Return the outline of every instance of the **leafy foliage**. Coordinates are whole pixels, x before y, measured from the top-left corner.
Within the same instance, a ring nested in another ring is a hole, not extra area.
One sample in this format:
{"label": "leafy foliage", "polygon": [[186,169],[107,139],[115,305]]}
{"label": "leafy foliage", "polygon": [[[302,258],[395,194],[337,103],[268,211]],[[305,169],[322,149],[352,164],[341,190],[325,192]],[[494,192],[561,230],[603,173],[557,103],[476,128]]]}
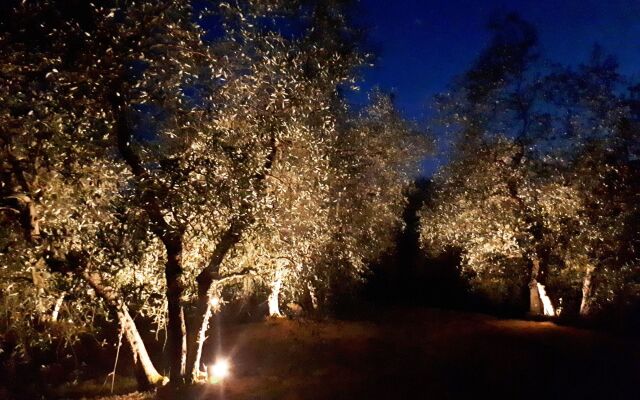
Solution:
{"label": "leafy foliage", "polygon": [[[11,309],[3,330],[22,330],[25,338],[37,338],[34,332],[62,301],[62,319],[82,329],[92,325],[88,315],[117,316],[121,325],[134,329],[125,317],[129,310],[168,331],[172,373],[179,375],[185,308],[215,291],[245,294],[273,281],[275,276],[286,276],[285,291],[293,300],[320,289],[327,295],[334,287],[327,283],[330,276],[361,278],[367,263],[389,247],[404,201],[404,190],[429,146],[393,108],[389,100],[379,95],[364,116],[352,116],[341,90],[355,84],[355,71],[366,59],[355,46],[358,33],[349,26],[340,1],[292,2],[163,2],[150,0],[90,3],[49,0],[37,2],[10,2],[0,23],[0,117],[2,146],[0,236],[4,308]],[[299,28],[291,35],[281,30],[287,20]]]}

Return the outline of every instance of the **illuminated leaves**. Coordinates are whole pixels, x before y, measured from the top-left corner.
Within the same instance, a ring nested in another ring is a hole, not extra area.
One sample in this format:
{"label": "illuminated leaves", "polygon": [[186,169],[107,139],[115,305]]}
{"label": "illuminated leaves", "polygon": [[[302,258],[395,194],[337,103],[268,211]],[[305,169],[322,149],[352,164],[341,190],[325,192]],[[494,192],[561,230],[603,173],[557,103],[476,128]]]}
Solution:
{"label": "illuminated leaves", "polygon": [[[341,39],[350,32],[338,3],[319,3],[322,13],[281,1],[225,3],[208,11],[221,16],[225,34],[206,42],[189,2],[130,1],[112,9],[86,2],[73,11],[57,0],[17,5],[12,16],[14,23],[0,34],[0,115],[2,224],[0,233],[3,285],[9,295],[30,297],[14,314],[47,317],[64,291],[64,306],[58,319],[90,325],[96,312],[110,318],[95,291],[82,282],[81,275],[58,262],[71,254],[82,256],[82,268],[99,272],[121,301],[162,328],[166,320],[165,273],[167,250],[162,238],[168,232],[179,237],[183,250],[180,258],[184,288],[181,301],[187,303],[196,299],[196,279],[228,232],[241,236],[236,246],[225,256],[220,269],[222,290],[255,293],[281,273],[286,297],[296,301],[311,291],[327,298],[334,284],[362,279],[368,264],[392,245],[405,203],[405,191],[431,146],[413,125],[402,119],[388,98],[377,94],[363,115],[352,115],[338,88],[355,84],[355,69],[366,59]],[[291,38],[260,25],[270,17],[303,18],[310,27]],[[28,214],[28,205],[42,234],[30,240],[21,218]],[[242,278],[224,279],[248,271]],[[150,215],[158,207],[159,220]],[[27,35],[23,26],[35,27]]]}

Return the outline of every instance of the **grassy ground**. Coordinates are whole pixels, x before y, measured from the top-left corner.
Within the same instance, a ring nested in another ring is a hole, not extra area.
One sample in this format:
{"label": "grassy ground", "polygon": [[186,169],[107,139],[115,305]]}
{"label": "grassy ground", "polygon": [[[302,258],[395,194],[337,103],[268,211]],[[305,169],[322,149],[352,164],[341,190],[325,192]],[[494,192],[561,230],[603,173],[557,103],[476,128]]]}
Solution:
{"label": "grassy ground", "polygon": [[413,399],[417,398],[448,399],[486,398],[537,399],[638,399],[637,379],[640,375],[640,345],[632,338],[613,337],[606,334],[559,326],[552,323],[515,320],[502,320],[483,315],[434,310],[388,310],[382,315],[363,321],[340,321],[320,322],[280,320],[229,327],[221,332],[221,353],[229,357],[233,365],[232,375],[223,386],[214,386],[201,398],[248,399]]}

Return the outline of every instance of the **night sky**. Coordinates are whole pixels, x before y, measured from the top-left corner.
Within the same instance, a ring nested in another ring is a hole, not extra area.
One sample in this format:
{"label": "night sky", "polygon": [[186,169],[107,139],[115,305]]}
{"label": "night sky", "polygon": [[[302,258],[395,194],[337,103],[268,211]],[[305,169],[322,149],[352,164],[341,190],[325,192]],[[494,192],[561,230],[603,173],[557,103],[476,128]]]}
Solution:
{"label": "night sky", "polygon": [[[537,28],[543,56],[552,61],[568,64],[575,64],[586,59],[595,43],[601,44],[606,51],[617,56],[623,73],[640,77],[640,0],[533,0],[529,1],[467,0],[360,0],[358,22],[369,29],[369,37],[379,58],[376,67],[364,73],[363,93],[375,85],[395,93],[398,105],[409,118],[424,119],[428,102],[432,95],[445,89],[452,79],[466,70],[490,39],[485,27],[488,18],[494,13],[515,11]],[[355,102],[363,102],[364,93],[353,98]]]}

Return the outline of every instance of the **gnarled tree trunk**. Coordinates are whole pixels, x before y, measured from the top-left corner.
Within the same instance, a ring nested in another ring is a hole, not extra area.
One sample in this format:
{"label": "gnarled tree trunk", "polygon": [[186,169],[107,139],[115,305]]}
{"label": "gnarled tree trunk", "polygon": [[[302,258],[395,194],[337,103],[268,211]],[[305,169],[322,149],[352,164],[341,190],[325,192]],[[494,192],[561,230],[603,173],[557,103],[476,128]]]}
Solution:
{"label": "gnarled tree trunk", "polygon": [[[207,337],[206,335],[209,327],[209,322],[213,313],[213,304],[209,299],[206,305],[198,305],[199,314],[197,315],[200,317],[199,322],[200,323],[194,345],[192,351],[188,354],[189,356],[187,359],[189,371],[188,372],[188,376],[192,382],[196,381],[201,373],[200,366],[202,358],[203,347]],[[191,356],[191,352],[194,354]]]}
{"label": "gnarled tree trunk", "polygon": [[543,307],[543,314],[546,316],[555,316],[555,309],[552,302],[550,298],[546,292],[545,286],[537,282],[538,294]]}
{"label": "gnarled tree trunk", "polygon": [[115,91],[112,100],[113,114],[115,121],[114,131],[117,141],[118,151],[137,180],[142,192],[141,200],[142,206],[149,218],[151,231],[160,239],[164,246],[167,254],[167,261],[165,265],[165,274],[167,289],[168,318],[167,329],[169,347],[170,381],[175,387],[185,382],[187,345],[186,336],[186,329],[182,299],[184,291],[182,258],[183,246],[182,242],[184,229],[170,224],[164,219],[164,211],[158,189],[169,190],[160,183],[155,181],[146,170],[140,157],[132,147],[133,135],[128,119],[125,99],[120,93],[125,91]]}
{"label": "gnarled tree trunk", "polygon": [[530,309],[529,314],[534,315],[555,316],[555,309],[550,298],[546,293],[545,286],[538,282],[540,274],[540,261],[537,255],[534,255],[531,259],[531,266],[532,264],[531,275],[529,284],[530,300]]}
{"label": "gnarled tree trunk", "polygon": [[196,279],[198,286],[197,313],[195,320],[195,326],[199,329],[194,344],[188,348],[187,361],[188,370],[186,375],[191,382],[195,382],[198,378],[203,348],[212,312],[213,284],[220,278],[219,269],[227,253],[240,240],[240,232],[236,232],[238,225],[232,222],[229,227],[216,246],[207,266],[202,270]]}
{"label": "gnarled tree trunk", "polygon": [[166,378],[159,374],[150,358],[136,325],[128,310],[128,308],[111,288],[103,284],[100,275],[96,273],[90,273],[85,270],[81,270],[81,276],[104,302],[109,307],[115,310],[120,324],[125,333],[125,337],[132,350],[134,357],[134,363],[139,364],[144,373],[147,382],[139,382],[141,389],[148,388],[166,382]]}
{"label": "gnarled tree trunk", "polygon": [[126,339],[130,346],[134,355],[134,363],[139,364],[144,374],[145,379],[144,382],[139,382],[140,389],[146,389],[158,385],[166,383],[166,378],[159,374],[150,358],[143,341],[136,326],[134,321],[130,315],[127,307],[123,305],[118,312],[118,318],[125,335]]}

